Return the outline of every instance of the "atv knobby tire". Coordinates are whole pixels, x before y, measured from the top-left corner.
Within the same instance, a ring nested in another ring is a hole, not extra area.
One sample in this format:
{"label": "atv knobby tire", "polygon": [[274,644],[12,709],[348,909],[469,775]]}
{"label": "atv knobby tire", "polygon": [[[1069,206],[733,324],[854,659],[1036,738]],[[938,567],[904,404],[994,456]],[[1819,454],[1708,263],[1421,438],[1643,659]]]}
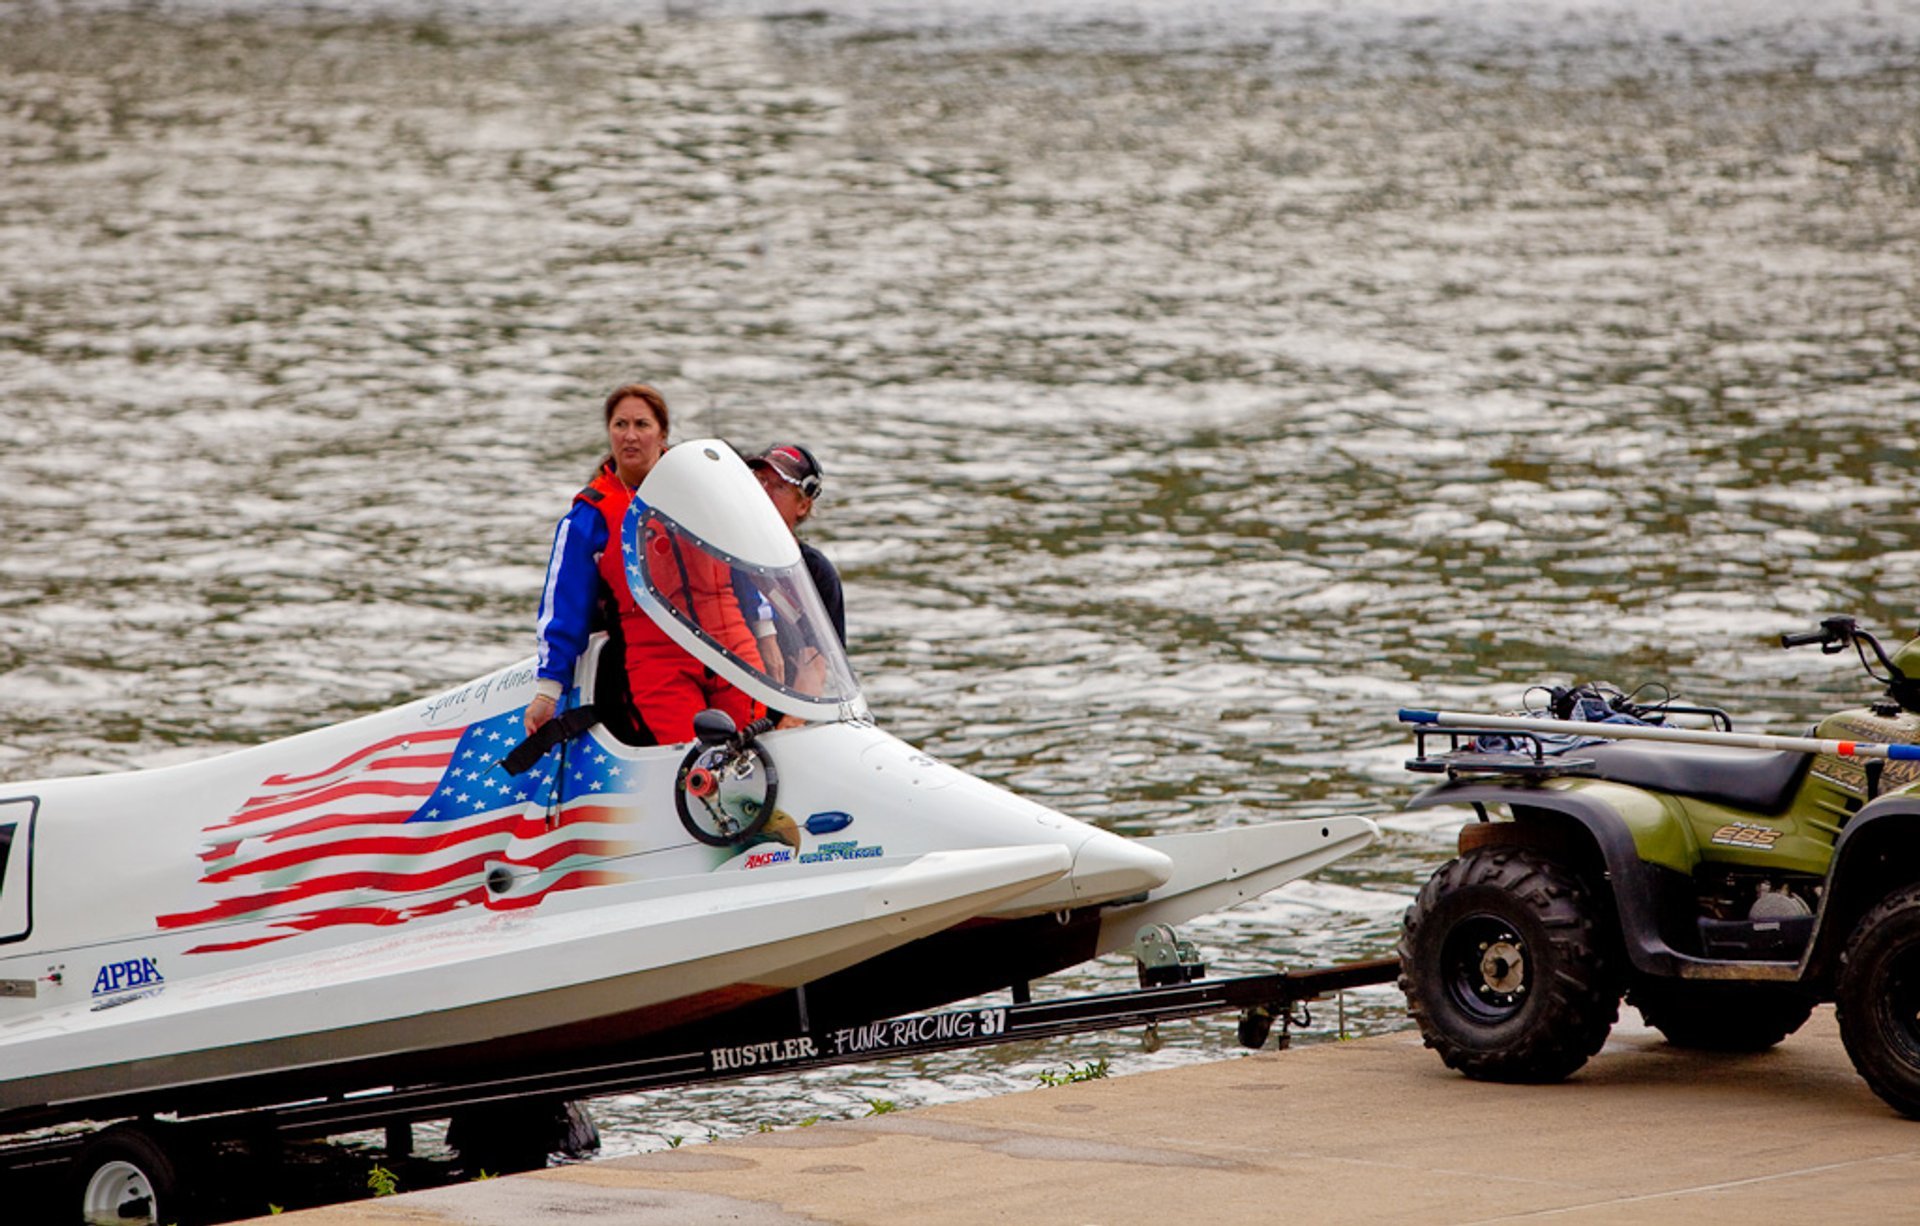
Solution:
{"label": "atv knobby tire", "polygon": [[1671,1045],[1697,1050],[1728,1052],[1760,1052],[1775,1046],[1806,1023],[1814,1006],[1813,996],[1796,986],[1775,984],[1732,984],[1676,980],[1645,980],[1630,987],[1626,998]]}
{"label": "atv knobby tire", "polygon": [[1896,1110],[1910,1117],[1920,1118],[1920,886],[1909,886],[1876,905],[1857,923],[1845,949],[1836,993],[1837,1017],[1844,1045],[1855,1067],[1873,1091]]}
{"label": "atv knobby tire", "polygon": [[1479,849],[1444,865],[1429,879],[1407,912],[1398,949],[1401,987],[1425,1041],[1452,1068],[1480,1080],[1541,1083],[1565,1079],[1599,1050],[1618,1015],[1622,975],[1607,951],[1611,944],[1596,928],[1596,906],[1575,875],[1538,850],[1499,846]]}

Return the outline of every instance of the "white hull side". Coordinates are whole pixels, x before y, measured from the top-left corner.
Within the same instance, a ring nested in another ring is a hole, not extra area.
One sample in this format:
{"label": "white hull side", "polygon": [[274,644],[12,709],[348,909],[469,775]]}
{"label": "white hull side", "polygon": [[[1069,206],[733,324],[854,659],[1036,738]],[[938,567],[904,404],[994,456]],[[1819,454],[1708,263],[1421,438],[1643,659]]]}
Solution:
{"label": "white hull side", "polygon": [[773,991],[872,957],[1067,871],[1065,850],[1042,846],[931,854],[902,864],[846,865],[824,874],[767,874],[759,881],[717,887],[710,879],[684,883],[654,899],[555,915],[476,916],[476,922],[355,944],[315,958],[286,959],[200,980],[105,1010],[77,1009],[8,1026],[0,1035],[0,1063],[11,1075],[0,1087],[0,1110],[410,1056],[590,1024],[720,989],[749,985]]}

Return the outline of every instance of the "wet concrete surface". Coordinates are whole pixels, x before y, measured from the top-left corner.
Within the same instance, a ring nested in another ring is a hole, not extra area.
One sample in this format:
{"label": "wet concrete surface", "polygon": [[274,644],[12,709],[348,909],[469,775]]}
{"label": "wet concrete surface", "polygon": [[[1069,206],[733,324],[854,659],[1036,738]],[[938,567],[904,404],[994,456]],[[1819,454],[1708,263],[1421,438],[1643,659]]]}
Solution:
{"label": "wet concrete surface", "polygon": [[791,1130],[282,1215],[272,1220],[298,1226],[434,1223],[498,1226],[536,1221],[805,1223],[1151,1222],[1304,1220],[1319,1223],[1475,1223],[1544,1220],[1576,1223],[1891,1222],[1910,1212],[1920,1169],[1920,1125],[1893,1114],[1853,1073],[1830,1008],[1822,1006],[1803,1030],[1769,1053],[1716,1056],[1672,1048],[1629,1011],[1605,1049],[1571,1081],[1553,1087],[1479,1084],[1450,1073],[1411,1031]]}

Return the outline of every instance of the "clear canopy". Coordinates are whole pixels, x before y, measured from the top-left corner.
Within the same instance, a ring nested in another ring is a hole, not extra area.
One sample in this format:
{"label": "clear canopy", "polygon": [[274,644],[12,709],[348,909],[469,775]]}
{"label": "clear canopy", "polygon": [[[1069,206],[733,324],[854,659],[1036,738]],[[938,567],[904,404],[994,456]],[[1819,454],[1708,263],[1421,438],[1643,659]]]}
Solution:
{"label": "clear canopy", "polygon": [[[628,582],[636,598],[675,640],[731,682],[777,711],[816,718],[837,716],[859,699],[859,688],[831,619],[796,548],[787,563],[754,563],[705,540],[655,506],[634,499],[623,533]],[[752,493],[769,515],[775,514],[756,483]]]}

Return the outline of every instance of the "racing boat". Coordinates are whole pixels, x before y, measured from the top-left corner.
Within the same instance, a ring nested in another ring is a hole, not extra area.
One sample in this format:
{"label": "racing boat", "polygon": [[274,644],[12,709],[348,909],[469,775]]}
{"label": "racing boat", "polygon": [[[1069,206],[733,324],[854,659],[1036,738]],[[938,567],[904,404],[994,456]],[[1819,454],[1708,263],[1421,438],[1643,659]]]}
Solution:
{"label": "racing boat", "polygon": [[[791,536],[738,456],[718,439],[675,446],[641,485],[620,533],[628,581],[644,612],[707,667],[785,718],[741,726],[707,711],[692,742],[659,746],[621,715],[619,646],[596,638],[555,721],[535,740],[522,727],[537,681],[531,660],[385,712],[199,762],[123,774],[0,783],[0,1128],[158,1111],[207,1111],[605,1058],[684,1027],[796,1006],[814,1018],[857,1023],[1017,984],[1130,944],[1143,926],[1174,923],[1255,896],[1362,847],[1378,833],[1366,818],[1344,816],[1133,840],[1087,825],[939,762],[876,727]],[[682,582],[689,562],[724,569],[736,594],[772,615],[776,649],[733,649]]]}

